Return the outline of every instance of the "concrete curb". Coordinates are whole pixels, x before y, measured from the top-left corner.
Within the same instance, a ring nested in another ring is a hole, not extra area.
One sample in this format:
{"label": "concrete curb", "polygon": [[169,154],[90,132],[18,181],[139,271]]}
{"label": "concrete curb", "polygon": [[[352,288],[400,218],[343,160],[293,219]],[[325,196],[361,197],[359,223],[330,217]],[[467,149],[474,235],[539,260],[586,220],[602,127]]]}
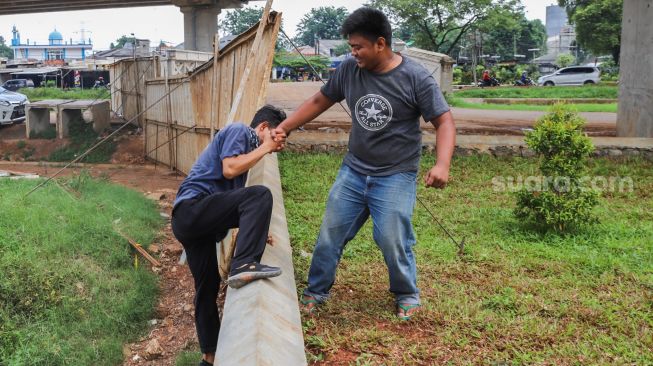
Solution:
{"label": "concrete curb", "polygon": [[[526,146],[523,136],[494,135],[458,135],[454,154],[458,156],[465,156],[479,154],[490,154],[496,156],[515,156],[530,157],[536,154]],[[640,156],[645,159],[653,161],[653,138],[590,137],[595,146],[594,156]],[[336,133],[302,132],[295,133],[289,137],[287,147],[289,151],[304,152],[346,152],[349,137],[348,133],[342,132]],[[423,149],[427,151],[433,151],[435,147],[435,135],[430,133],[424,133],[422,140]]]}
{"label": "concrete curb", "polygon": [[256,281],[239,289],[228,289],[224,308],[224,312],[216,354],[217,365],[223,366],[276,365],[284,366],[307,365],[305,354],[302,329],[295,282],[291,248],[282,194],[277,155],[272,153],[259,162],[250,172],[249,185],[264,185],[270,189],[274,200],[270,232],[275,240],[275,244],[266,248],[262,260],[264,264],[282,267],[283,275],[272,279]]}
{"label": "concrete curb", "polygon": [[552,105],[557,103],[578,104],[608,104],[617,103],[619,99],[597,98],[570,98],[566,99],[560,98],[462,98],[465,102],[484,104],[482,103],[491,104],[500,104],[511,105],[518,104],[541,105]]}

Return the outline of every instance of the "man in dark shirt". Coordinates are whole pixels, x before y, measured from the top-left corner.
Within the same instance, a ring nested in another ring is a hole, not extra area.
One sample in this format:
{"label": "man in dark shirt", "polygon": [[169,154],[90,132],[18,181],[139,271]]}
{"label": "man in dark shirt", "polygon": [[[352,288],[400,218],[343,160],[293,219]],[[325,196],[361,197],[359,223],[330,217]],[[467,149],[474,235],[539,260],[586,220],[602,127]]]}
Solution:
{"label": "man in dark shirt", "polygon": [[185,249],[189,265],[195,284],[195,313],[196,327],[203,358],[201,365],[211,365],[214,359],[220,325],[218,309],[216,303],[220,281],[218,271],[216,243],[222,240],[230,228],[240,227],[227,284],[236,289],[258,279],[279,276],[282,269],[259,264],[267,241],[272,208],[272,195],[268,188],[260,186],[245,187],[248,170],[267,154],[281,150],[286,137],[278,134],[278,143],[271,135],[271,129],[276,127],[285,117],[285,112],[268,105],[258,110],[249,127],[239,123],[234,123],[222,129],[201,154],[180,186],[174,203],[172,217],[172,231]]}
{"label": "man in dark shirt", "polygon": [[389,272],[390,291],[395,295],[397,317],[407,321],[420,306],[419,290],[417,286],[415,258],[412,249],[416,242],[411,223],[416,197],[416,179],[421,151],[420,115],[436,127],[437,162],[426,174],[424,181],[428,187],[443,188],[448,181],[450,164],[455,141],[455,126],[448,105],[430,72],[414,61],[391,50],[391,27],[387,18],[380,10],[364,7],[353,12],[343,23],[341,33],[348,38],[353,57],[347,59],[340,65],[324,87],[305,102],[273,132],[283,136],[313,119],[337,102],[345,99],[352,113],[352,125],[347,153],[335,182],[331,189],[308,275],[308,285],[301,299],[304,311],[309,312],[317,305],[327,300],[335,278],[336,268],[345,246],[370,216],[373,222],[373,236],[382,253]]}

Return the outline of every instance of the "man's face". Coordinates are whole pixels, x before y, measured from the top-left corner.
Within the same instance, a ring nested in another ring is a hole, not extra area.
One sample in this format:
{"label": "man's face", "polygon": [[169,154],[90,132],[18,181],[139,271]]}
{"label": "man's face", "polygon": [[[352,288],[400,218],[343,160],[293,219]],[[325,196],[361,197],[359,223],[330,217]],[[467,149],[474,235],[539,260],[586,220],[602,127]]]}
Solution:
{"label": "man's face", "polygon": [[375,42],[370,41],[369,39],[359,34],[355,33],[348,36],[348,42],[351,47],[352,56],[356,59],[358,67],[370,70],[374,69],[382,60],[382,52],[386,49],[385,39],[381,37]]}

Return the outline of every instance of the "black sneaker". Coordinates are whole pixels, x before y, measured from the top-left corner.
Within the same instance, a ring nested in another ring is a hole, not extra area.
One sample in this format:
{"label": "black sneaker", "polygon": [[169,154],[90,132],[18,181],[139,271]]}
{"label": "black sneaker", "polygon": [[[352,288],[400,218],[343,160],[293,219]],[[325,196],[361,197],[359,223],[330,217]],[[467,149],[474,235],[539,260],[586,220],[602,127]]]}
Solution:
{"label": "black sneaker", "polygon": [[252,262],[241,266],[232,270],[226,282],[231,288],[240,288],[255,280],[274,277],[281,275],[282,271],[281,268],[269,266],[254,262]]}

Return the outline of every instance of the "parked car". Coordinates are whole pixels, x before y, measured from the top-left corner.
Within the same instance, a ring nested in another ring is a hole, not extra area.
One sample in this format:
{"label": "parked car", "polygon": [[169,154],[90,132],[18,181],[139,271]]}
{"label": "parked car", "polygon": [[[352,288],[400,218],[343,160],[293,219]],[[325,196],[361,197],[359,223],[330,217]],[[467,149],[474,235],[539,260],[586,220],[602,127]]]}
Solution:
{"label": "parked car", "polygon": [[538,85],[542,86],[567,85],[580,85],[595,84],[600,82],[600,71],[598,67],[588,66],[572,66],[570,67],[562,68],[555,72],[555,73],[543,76],[538,79]]}
{"label": "parked car", "polygon": [[0,125],[4,125],[23,122],[25,119],[25,105],[30,102],[25,95],[15,92],[10,91],[0,86]]}
{"label": "parked car", "polygon": [[14,79],[6,81],[2,86],[3,88],[8,90],[11,91],[16,91],[21,88],[33,88],[34,84],[33,80],[29,79]]}

